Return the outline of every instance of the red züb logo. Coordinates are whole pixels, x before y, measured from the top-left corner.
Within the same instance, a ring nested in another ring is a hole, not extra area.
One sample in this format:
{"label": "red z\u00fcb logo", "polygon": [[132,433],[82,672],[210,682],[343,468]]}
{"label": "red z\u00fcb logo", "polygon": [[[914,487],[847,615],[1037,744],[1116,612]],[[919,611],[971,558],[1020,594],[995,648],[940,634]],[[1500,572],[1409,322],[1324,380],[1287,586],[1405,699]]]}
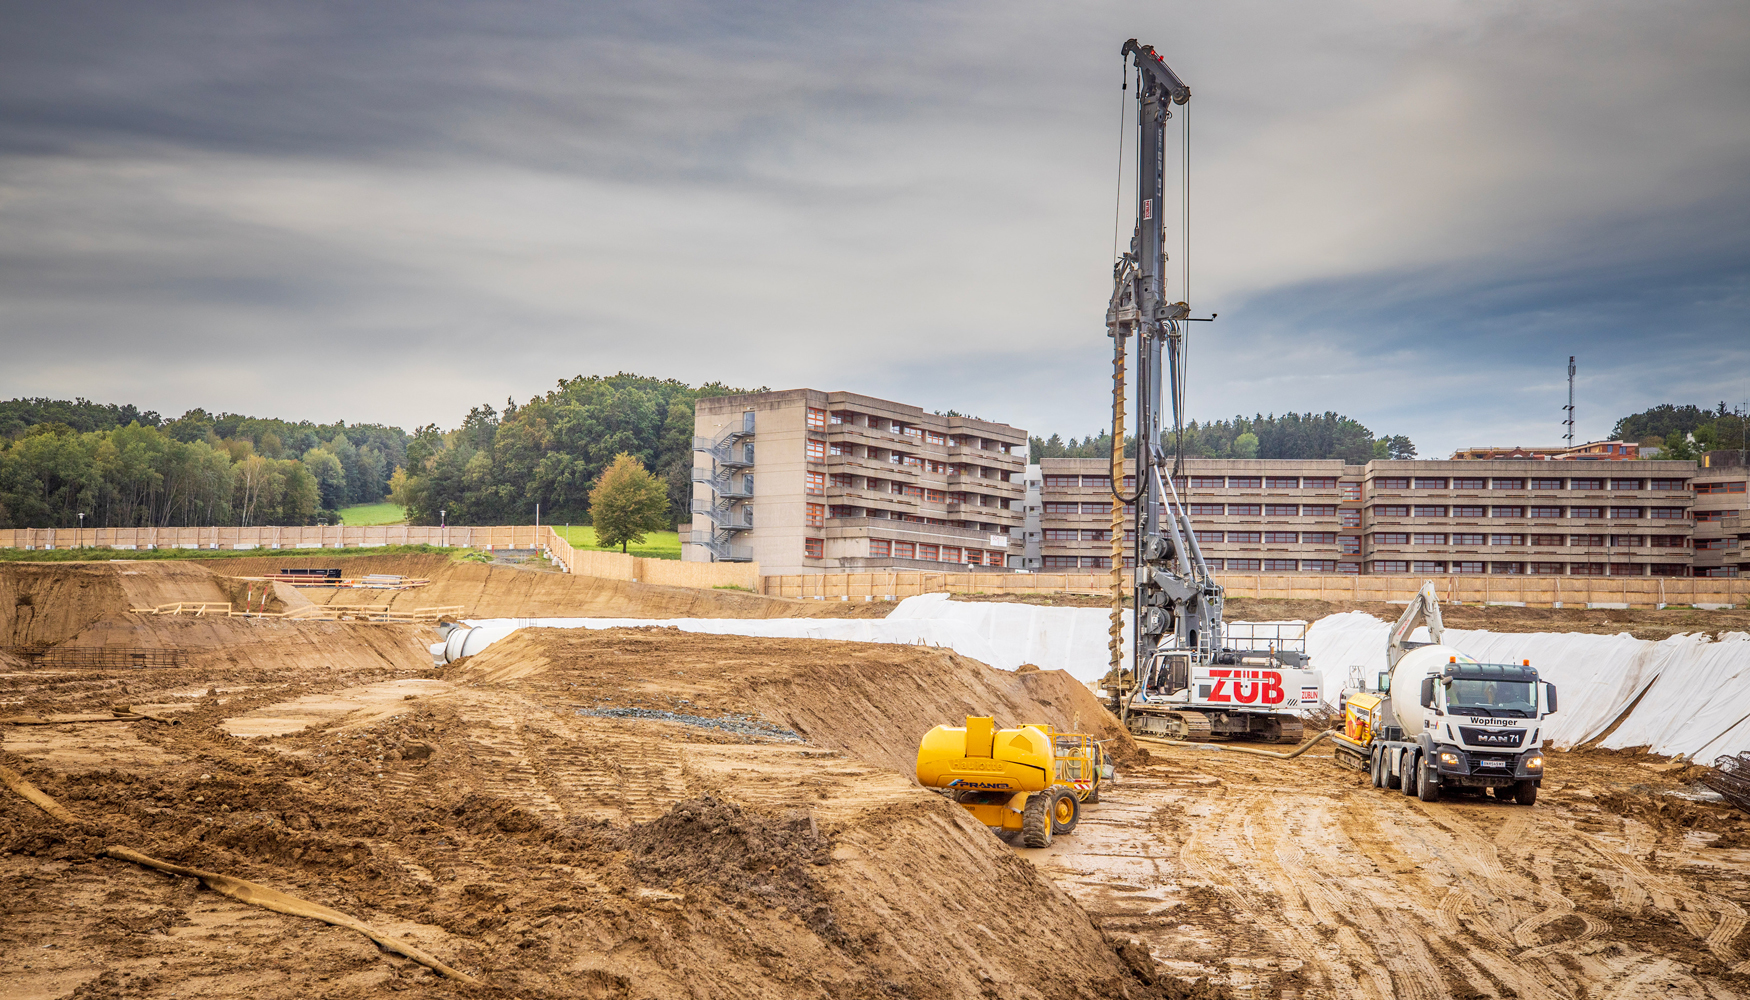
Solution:
{"label": "red z\u00fcb logo", "polygon": [[1210,670],[1209,675],[1216,682],[1208,697],[1208,701],[1269,705],[1281,704],[1285,699],[1281,674],[1273,671],[1247,670]]}

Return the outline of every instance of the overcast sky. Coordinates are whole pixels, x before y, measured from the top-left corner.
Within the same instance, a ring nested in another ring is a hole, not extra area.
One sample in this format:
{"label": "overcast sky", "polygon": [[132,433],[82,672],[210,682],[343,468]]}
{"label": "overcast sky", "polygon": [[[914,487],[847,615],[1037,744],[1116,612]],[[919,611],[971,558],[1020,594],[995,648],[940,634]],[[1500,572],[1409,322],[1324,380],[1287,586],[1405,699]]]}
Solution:
{"label": "overcast sky", "polygon": [[1750,6],[1739,3],[1028,3],[369,3],[57,3],[0,4],[0,393],[132,402],[172,415],[194,406],[277,417],[454,426],[473,404],[541,394],[565,376],[623,371],[752,387],[844,389],[1071,435],[1106,423],[1110,356],[1102,322],[1110,288],[1124,39],[1154,43],[1192,88],[1192,305],[1221,319],[1192,331],[1191,416],[1336,409],[1439,458],[1461,445],[1558,442],[1568,355],[1579,356],[1579,437],[1604,437],[1617,417],[1657,402],[1742,403],[1750,390]]}

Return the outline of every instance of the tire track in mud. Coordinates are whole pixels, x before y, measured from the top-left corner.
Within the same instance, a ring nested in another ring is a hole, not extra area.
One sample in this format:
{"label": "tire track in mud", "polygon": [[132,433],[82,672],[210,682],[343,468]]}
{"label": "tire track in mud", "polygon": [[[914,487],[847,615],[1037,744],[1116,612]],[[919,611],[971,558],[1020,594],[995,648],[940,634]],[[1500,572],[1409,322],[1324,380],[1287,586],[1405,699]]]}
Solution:
{"label": "tire track in mud", "polygon": [[[1675,885],[1647,869],[1643,863],[1631,854],[1615,849],[1595,835],[1575,830],[1574,836],[1620,870],[1650,897],[1655,905],[1669,912],[1719,960],[1736,971],[1741,957],[1732,944],[1746,928],[1746,914],[1743,908],[1733,901],[1681,882]],[[1701,909],[1691,904],[1691,899],[1701,903]]]}

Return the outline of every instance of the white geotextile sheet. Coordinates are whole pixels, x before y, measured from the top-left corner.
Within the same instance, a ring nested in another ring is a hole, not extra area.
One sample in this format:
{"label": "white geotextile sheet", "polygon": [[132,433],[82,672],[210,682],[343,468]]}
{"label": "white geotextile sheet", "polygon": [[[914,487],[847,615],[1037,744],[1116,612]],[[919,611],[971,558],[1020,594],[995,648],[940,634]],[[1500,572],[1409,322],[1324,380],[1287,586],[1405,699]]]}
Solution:
{"label": "white geotextile sheet", "polygon": [[[1720,755],[1750,748],[1750,634],[1726,633],[1717,643],[1699,635],[1681,635],[1658,641],[1636,639],[1626,634],[1606,636],[1575,633],[1505,633],[1447,628],[1444,642],[1484,662],[1520,662],[1528,658],[1541,677],[1557,685],[1560,707],[1544,734],[1564,748],[1597,737],[1633,703],[1634,710],[1602,745],[1611,748],[1648,746],[1656,753],[1690,755],[1707,762]],[[1385,669],[1385,644],[1392,626],[1362,612],[1348,612],[1319,619],[1308,631],[1308,650],[1324,681],[1328,701],[1343,689],[1352,666],[1361,666],[1369,680]],[[1428,641],[1425,627],[1412,634],[1413,641]]]}
{"label": "white geotextile sheet", "polygon": [[[1109,668],[1109,608],[1046,607],[1000,602],[952,601],[947,594],[923,594],[905,599],[884,619],[889,622],[908,620],[950,623],[969,632],[994,651],[1001,661],[985,661],[1011,669],[1022,664],[1032,664],[1044,669],[1063,669],[1082,682],[1103,678]],[[1131,615],[1127,610],[1123,616],[1122,648],[1128,652],[1131,647]],[[975,655],[956,645],[958,652]]]}

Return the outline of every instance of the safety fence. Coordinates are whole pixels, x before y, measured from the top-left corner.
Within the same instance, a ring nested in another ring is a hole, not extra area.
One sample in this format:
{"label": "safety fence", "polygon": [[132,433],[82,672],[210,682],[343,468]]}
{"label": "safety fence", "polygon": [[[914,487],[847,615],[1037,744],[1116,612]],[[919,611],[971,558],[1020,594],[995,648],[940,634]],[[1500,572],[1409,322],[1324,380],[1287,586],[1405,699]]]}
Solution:
{"label": "safety fence", "polygon": [[[1442,599],[1455,603],[1574,607],[1743,606],[1750,602],[1750,578],[1671,578],[1499,576],[1435,576]],[[777,575],[762,577],[761,593],[777,597],[852,601],[893,600],[935,592],[967,594],[1109,594],[1109,573],[947,573],[903,572]],[[1228,597],[1349,602],[1406,602],[1416,594],[1424,579],[1418,576],[1375,576],[1332,574],[1216,574]]]}

